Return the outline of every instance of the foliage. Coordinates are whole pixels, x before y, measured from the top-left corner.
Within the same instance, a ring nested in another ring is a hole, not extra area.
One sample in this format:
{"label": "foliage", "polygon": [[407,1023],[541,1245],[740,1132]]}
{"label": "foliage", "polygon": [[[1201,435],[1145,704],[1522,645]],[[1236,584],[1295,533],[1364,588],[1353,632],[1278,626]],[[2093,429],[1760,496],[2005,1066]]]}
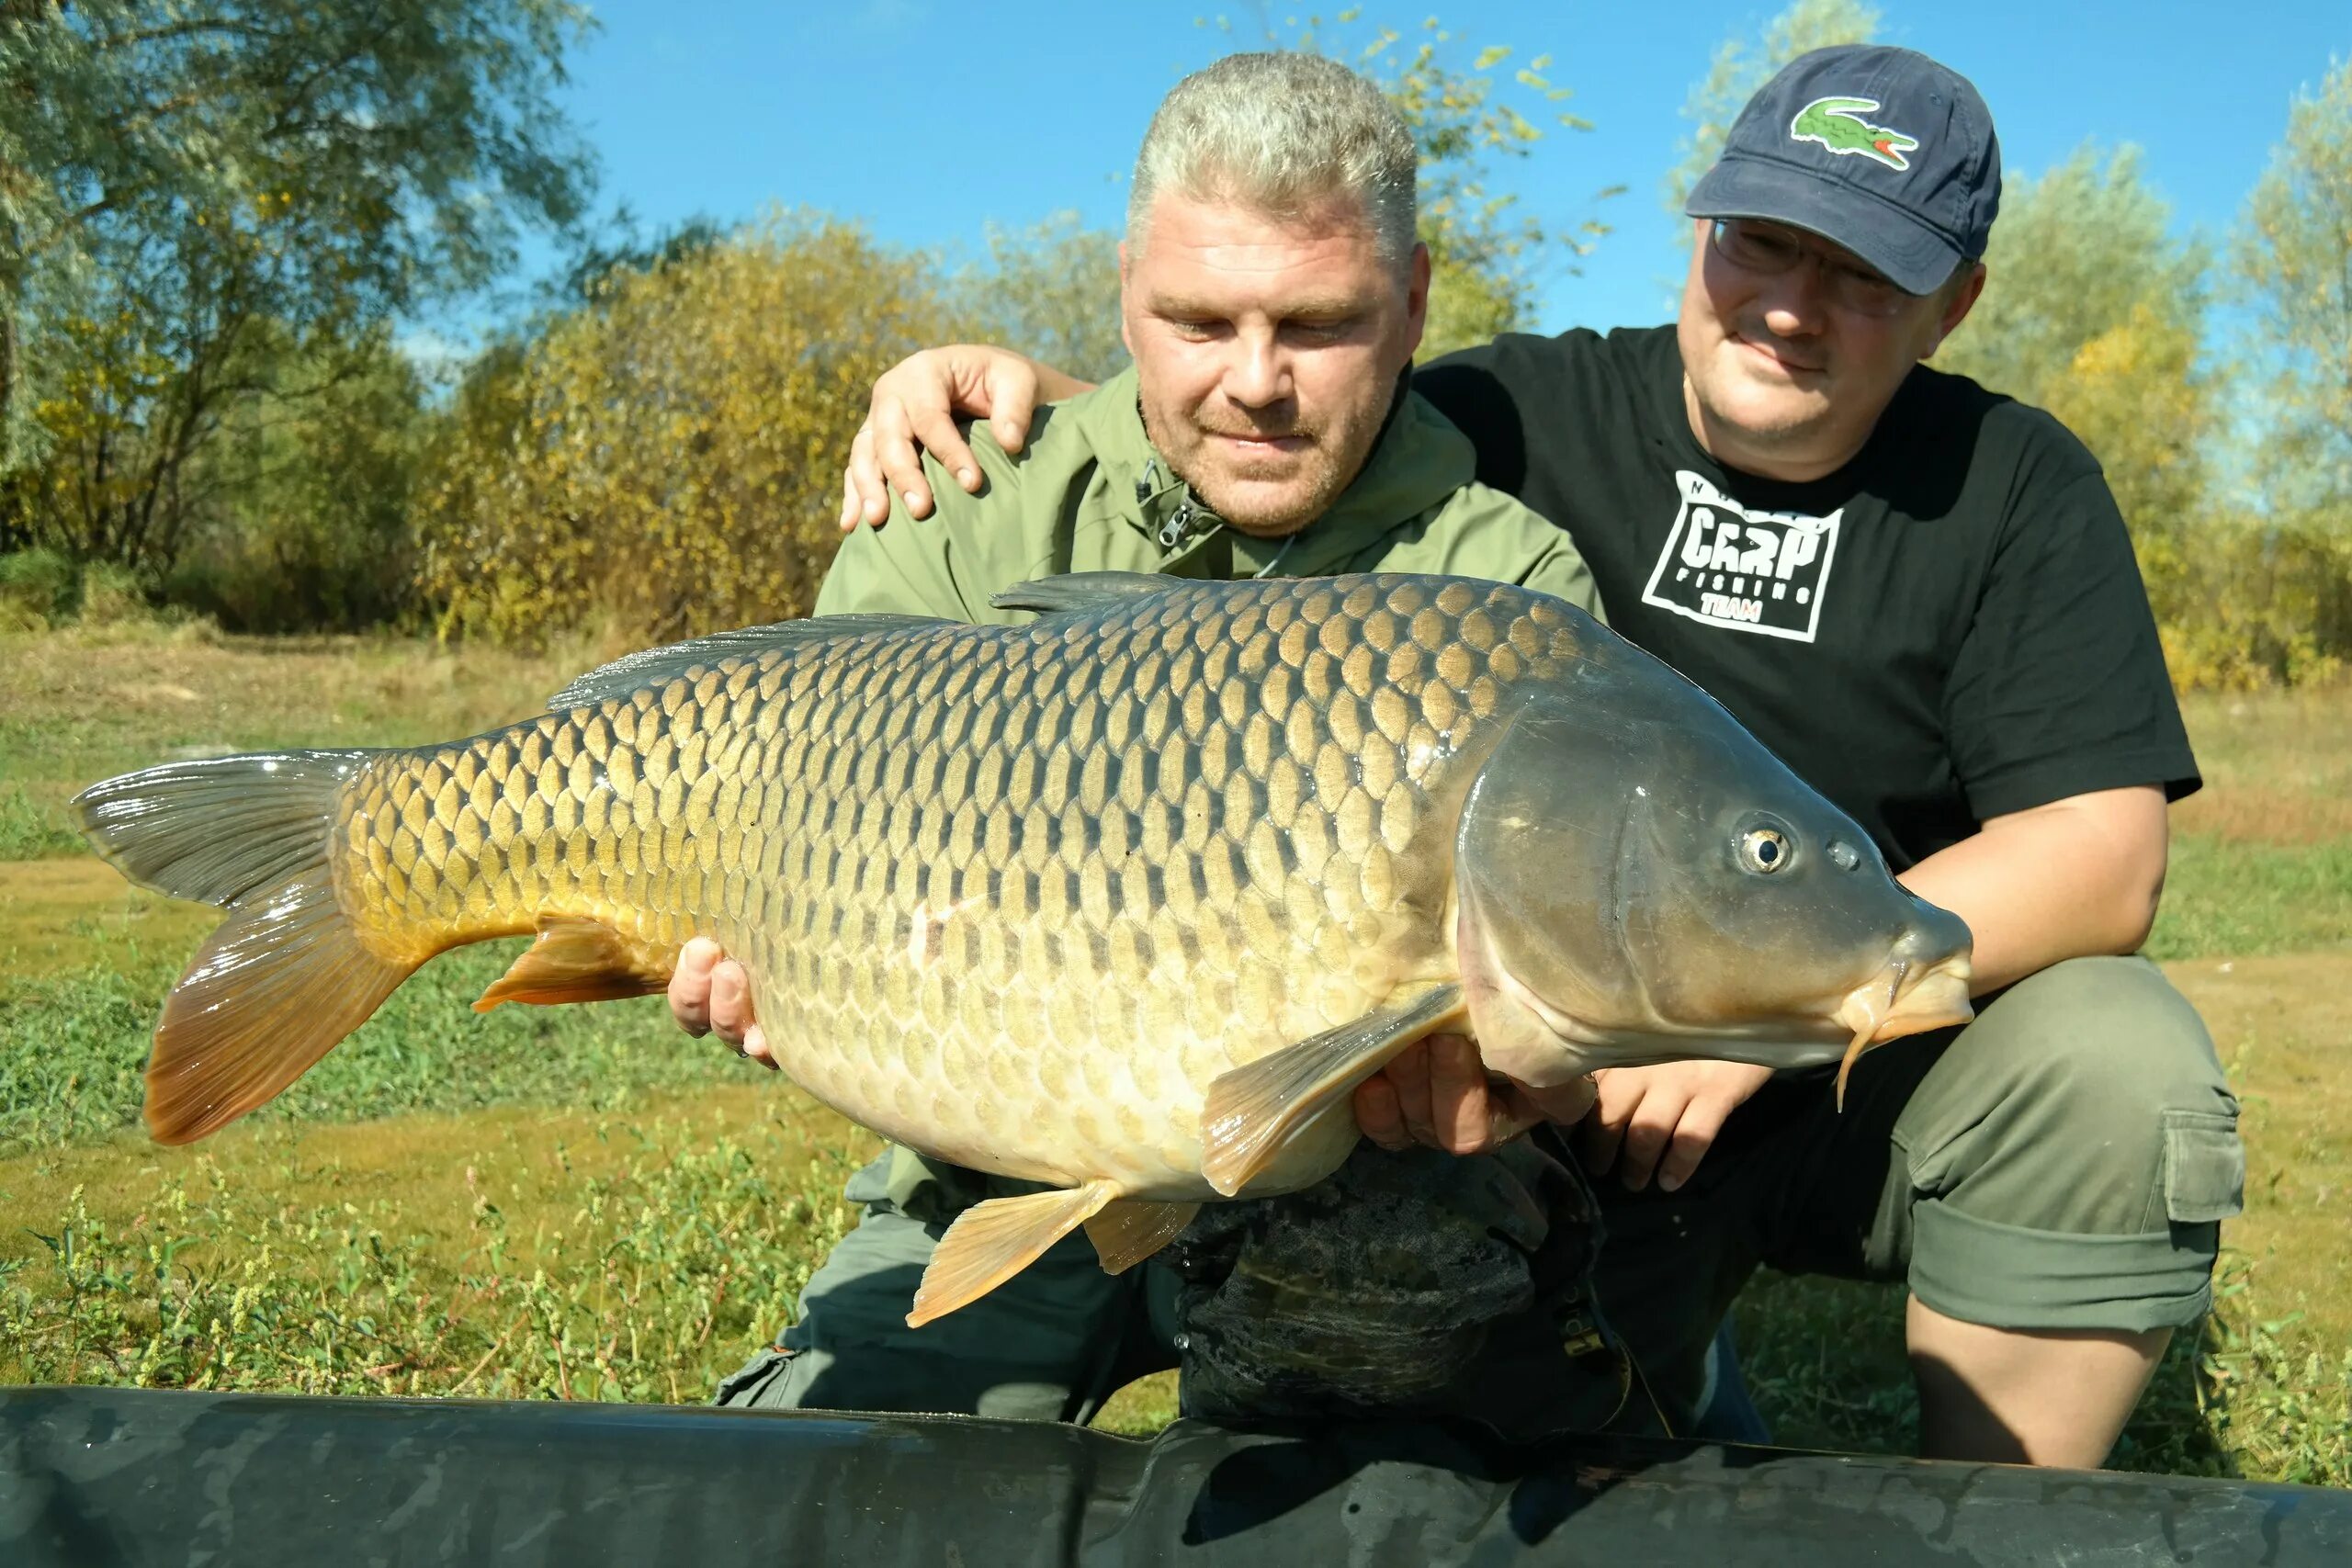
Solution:
{"label": "foliage", "polygon": [[[1669,212],[1680,217],[1690,189],[1714,163],[1742,107],[1773,73],[1803,54],[1832,45],[1873,41],[1883,19],[1879,8],[1864,0],[1796,0],[1772,18],[1758,39],[1731,37],[1717,47],[1706,76],[1692,87],[1680,112],[1693,124],[1690,133],[1678,141],[1679,157],[1664,181],[1664,200]],[[1689,244],[1690,229],[1679,226],[1679,243]]]}
{"label": "foliage", "polygon": [[423,384],[415,368],[379,325],[354,341],[287,348],[269,356],[265,380],[224,400],[218,433],[194,458],[183,490],[189,539],[164,584],[165,597],[234,631],[352,630],[398,622],[412,605],[415,566],[409,497],[425,423]]}
{"label": "foliage", "polygon": [[79,599],[80,572],[71,559],[56,550],[37,548],[0,554],[0,629],[41,629],[70,615]]}
{"label": "foliage", "polygon": [[288,351],[314,364],[401,312],[481,284],[509,262],[519,226],[570,224],[582,205],[587,170],[552,104],[564,53],[586,20],[567,0],[435,0],[388,7],[318,6],[306,0],[188,0],[164,12],[127,0],[12,7],[0,14],[0,89],[14,107],[0,124],[0,473],[40,460],[46,472],[11,515],[11,529],[160,578],[191,537],[187,490],[229,401],[277,389],[277,364]]}
{"label": "foliage", "polygon": [[[1536,55],[1510,72],[1516,93],[1498,86],[1494,74],[1516,52],[1510,46],[1486,46],[1464,63],[1462,39],[1433,17],[1424,20],[1411,42],[1395,28],[1376,28],[1366,41],[1354,42],[1362,8],[1339,11],[1329,30],[1319,15],[1289,19],[1278,29],[1264,6],[1258,7],[1259,29],[1267,46],[1330,54],[1373,79],[1399,108],[1420,150],[1420,235],[1431,253],[1433,274],[1430,315],[1419,356],[1425,359],[1534,325],[1535,297],[1555,268],[1571,271],[1609,230],[1597,217],[1559,227],[1522,209],[1517,197],[1487,188],[1498,159],[1530,159],[1547,130],[1529,114],[1547,118],[1553,127],[1589,130],[1589,122],[1558,107],[1573,94],[1550,80],[1551,56]],[[1613,185],[1598,190],[1592,200],[1602,202],[1623,189]]]}
{"label": "foliage", "polygon": [[52,818],[19,783],[0,781],[0,862],[31,860],[50,855],[82,852],[87,849],[86,840]]}
{"label": "foliage", "polygon": [[2143,951],[2158,960],[2303,951],[2352,943],[2352,839],[2335,839],[2313,844],[2277,844],[2222,840],[2186,830],[2173,835],[2159,919]]}
{"label": "foliage", "polygon": [[489,375],[460,404],[461,430],[441,446],[424,493],[424,583],[445,630],[528,641],[605,619],[616,634],[640,643],[807,613],[837,542],[838,478],[871,380],[907,352],[944,336],[951,318],[922,257],[883,250],[854,226],[820,217],[775,214],[718,245],[639,271],[608,273],[595,304],[560,320],[523,351],[519,368]]}
{"label": "foliage", "polygon": [[1009,346],[1085,380],[1100,383],[1123,370],[1129,357],[1122,337],[1117,234],[1085,228],[1076,213],[1064,210],[1022,231],[990,226],[986,236],[989,265],[963,268],[952,281],[953,308],[969,336]]}
{"label": "foliage", "polygon": [[[2287,131],[2248,201],[2231,257],[2243,297],[2253,305],[2256,371],[2267,378],[2262,439],[2256,455],[2262,483],[2272,513],[2301,515],[2338,540],[2352,537],[2352,61],[2335,65],[2317,90],[2297,96]],[[2332,646],[2352,653],[2352,615],[2320,630]]]}
{"label": "foliage", "polygon": [[[808,1154],[791,1130],[773,1122],[739,1136],[663,1118],[642,1127],[599,1122],[577,1149],[526,1150],[510,1130],[503,1145],[466,1151],[463,1233],[447,1245],[430,1233],[439,1216],[331,1166],[322,1170],[289,1151],[277,1179],[254,1191],[203,1157],[164,1178],[129,1220],[96,1213],[84,1188],[36,1224],[41,1255],[0,1265],[0,1377],[7,1381],[337,1393],[697,1402],[784,1324],[811,1269],[850,1224],[839,1153]],[[612,1170],[575,1172],[597,1155]],[[311,1201],[288,1202],[280,1190],[301,1190]]]}

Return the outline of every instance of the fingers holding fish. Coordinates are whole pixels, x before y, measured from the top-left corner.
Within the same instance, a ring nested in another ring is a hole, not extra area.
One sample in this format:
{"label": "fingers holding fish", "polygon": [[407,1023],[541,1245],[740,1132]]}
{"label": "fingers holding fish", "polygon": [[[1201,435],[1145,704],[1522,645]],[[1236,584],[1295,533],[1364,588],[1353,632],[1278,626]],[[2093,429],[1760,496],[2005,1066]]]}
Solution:
{"label": "fingers holding fish", "polygon": [[695,1037],[714,1032],[741,1055],[775,1071],[779,1067],[756,1021],[747,974],[740,963],[725,957],[718,942],[700,936],[684,944],[666,992],[674,1021]]}
{"label": "fingers holding fish", "polygon": [[[747,972],[733,959],[721,958],[710,973],[709,1016],[712,1031],[743,1055],[752,1055],[752,1035],[758,1032]],[[765,1057],[764,1039],[761,1040],[761,1056]]]}
{"label": "fingers holding fish", "polygon": [[685,942],[667,988],[667,998],[674,1021],[684,1032],[698,1038],[711,1032],[710,1007],[713,971],[722,955],[718,942],[700,936]]}
{"label": "fingers holding fish", "polygon": [[1371,1141],[1396,1153],[1418,1144],[1464,1156],[1486,1153],[1546,1122],[1573,1126],[1584,1115],[1595,1098],[1591,1077],[1582,1076],[1554,1089],[1535,1089],[1487,1070],[1474,1041],[1461,1035],[1438,1035],[1408,1050],[1356,1090],[1354,1108],[1360,1128]]}
{"label": "fingers holding fish", "polygon": [[1662,1191],[1677,1190],[1693,1175],[1732,1111],[1770,1080],[1772,1069],[1744,1063],[1723,1061],[1687,1061],[1629,1068],[1605,1069],[1595,1074],[1597,1099],[1582,1125],[1578,1148],[1589,1171],[1597,1177],[1614,1169],[1623,1187],[1639,1192],[1656,1178]]}
{"label": "fingers holding fish", "polygon": [[1412,1146],[1413,1140],[1403,1121],[1396,1085],[1385,1069],[1356,1088],[1352,1099],[1352,1110],[1364,1137],[1389,1152],[1400,1152]]}
{"label": "fingers holding fish", "polygon": [[1510,1109],[1490,1092],[1488,1078],[1474,1043],[1463,1035],[1437,1035],[1407,1050],[1359,1089],[1355,1104],[1359,1124],[1373,1141],[1395,1152],[1417,1144],[1464,1156],[1486,1152],[1516,1130]]}

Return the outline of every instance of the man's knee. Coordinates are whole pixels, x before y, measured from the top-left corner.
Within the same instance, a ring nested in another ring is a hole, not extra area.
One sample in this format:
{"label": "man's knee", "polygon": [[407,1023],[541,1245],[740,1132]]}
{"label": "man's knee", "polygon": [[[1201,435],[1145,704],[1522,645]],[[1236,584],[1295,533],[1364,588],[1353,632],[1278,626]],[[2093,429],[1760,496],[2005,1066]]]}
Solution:
{"label": "man's knee", "polygon": [[[2136,1187],[2137,1213],[2112,1212],[2130,1200],[2120,1192],[2079,1196],[2107,1211],[2090,1229],[2146,1229],[2165,1223],[2161,1192],[2147,1183],[2175,1150],[2194,1168],[2199,1150],[2234,1145],[2237,1111],[2210,1035],[2194,1009],[2152,964],[2134,958],[2087,958],[2067,961],[2024,979],[1995,1000],[1946,1053],[1896,1132],[1913,1163],[1914,1182],[1933,1189],[1993,1157],[2026,1159],[2078,1181],[2106,1170]],[[2172,1174],[2173,1186],[2194,1186],[2212,1172],[2190,1168]],[[2183,1201],[2182,1208],[2211,1208],[2212,1202]]]}
{"label": "man's knee", "polygon": [[2245,1167],[2234,1101],[2202,1021],[2153,964],[2138,959],[2081,959],[2052,966],[2006,991],[1954,1043],[1918,1089],[1895,1130],[1913,1190],[1910,1279],[1925,1301],[1956,1317],[1997,1326],[2146,1328],[2189,1321],[2201,1309],[2221,1220],[2239,1211]]}

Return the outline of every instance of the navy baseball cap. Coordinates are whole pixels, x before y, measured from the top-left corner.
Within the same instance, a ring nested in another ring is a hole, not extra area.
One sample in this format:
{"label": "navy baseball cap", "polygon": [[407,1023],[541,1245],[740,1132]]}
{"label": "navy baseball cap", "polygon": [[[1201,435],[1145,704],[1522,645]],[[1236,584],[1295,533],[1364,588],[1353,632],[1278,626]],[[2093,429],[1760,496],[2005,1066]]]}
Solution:
{"label": "navy baseball cap", "polygon": [[1925,295],[1943,283],[1960,263],[1982,258],[1997,209],[2001,179],[1998,147],[1989,111],[1969,81],[1918,52],[1887,46],[1849,45],[1814,51],[1791,62],[1755,93],[1735,121],[1721,157],[1693,188],[1684,209],[1693,218],[1764,218],[1814,232],[1852,252],[1907,292]]}

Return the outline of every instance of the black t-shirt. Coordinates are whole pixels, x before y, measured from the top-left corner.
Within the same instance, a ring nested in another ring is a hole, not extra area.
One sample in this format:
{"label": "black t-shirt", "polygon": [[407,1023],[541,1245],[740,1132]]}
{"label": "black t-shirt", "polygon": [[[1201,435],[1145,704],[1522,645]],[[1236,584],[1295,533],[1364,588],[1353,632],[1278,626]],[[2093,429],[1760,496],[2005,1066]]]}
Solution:
{"label": "black t-shirt", "polygon": [[2199,784],[2125,526],[2095,458],[2053,418],[1959,377],[1916,367],[1857,458],[1828,479],[1792,485],[1725,469],[1701,450],[1687,423],[1676,333],[1673,327],[1542,337],[1515,333],[1420,369],[1412,382],[1475,441],[1480,478],[1565,526],[1592,568],[1612,627],[1694,680],[1871,834],[1898,870],[1975,831],[1983,819],[2098,789],[2153,783],[2178,799]]}

